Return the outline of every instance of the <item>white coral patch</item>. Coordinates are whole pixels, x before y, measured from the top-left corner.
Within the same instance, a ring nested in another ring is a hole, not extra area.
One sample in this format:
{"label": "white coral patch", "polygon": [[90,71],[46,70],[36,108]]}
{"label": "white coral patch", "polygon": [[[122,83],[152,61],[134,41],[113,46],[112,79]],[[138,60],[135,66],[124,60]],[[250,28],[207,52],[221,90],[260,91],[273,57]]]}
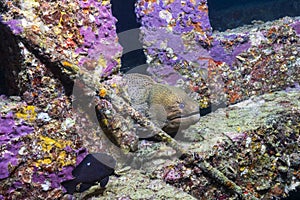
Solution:
{"label": "white coral patch", "polygon": [[160,18],[165,20],[169,23],[172,19],[172,15],[169,11],[165,10],[161,10],[159,13],[159,16]]}
{"label": "white coral patch", "polygon": [[267,41],[267,37],[266,39],[262,32],[257,32],[255,33],[254,33],[250,35],[250,39],[252,46],[256,46],[260,45],[263,41]]}
{"label": "white coral patch", "polygon": [[62,130],[66,131],[67,130],[71,128],[71,127],[75,125],[75,120],[71,119],[72,118],[67,118],[61,125]]}

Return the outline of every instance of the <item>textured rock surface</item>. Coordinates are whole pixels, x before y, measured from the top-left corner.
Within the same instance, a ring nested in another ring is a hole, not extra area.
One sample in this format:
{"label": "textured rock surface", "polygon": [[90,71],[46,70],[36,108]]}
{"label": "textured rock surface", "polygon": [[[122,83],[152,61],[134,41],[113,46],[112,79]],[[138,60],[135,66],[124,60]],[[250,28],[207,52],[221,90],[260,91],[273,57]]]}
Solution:
{"label": "textured rock surface", "polygon": [[[299,91],[295,90],[290,92],[282,91],[272,93],[261,96],[254,96],[249,99],[223,109],[219,109],[213,113],[203,117],[201,117],[199,123],[193,125],[188,129],[184,131],[186,137],[190,137],[195,140],[200,140],[200,152],[209,151],[213,146],[218,144],[221,142],[230,142],[230,140],[238,139],[246,132],[257,129],[263,126],[273,126],[275,122],[279,122],[280,121],[285,122],[284,115],[295,115],[299,112],[300,106],[299,95]],[[298,133],[299,133],[299,130],[294,130]]]}
{"label": "textured rock surface", "polygon": [[[194,154],[196,160],[199,156],[216,169],[221,172],[240,187],[246,199],[249,194],[259,199],[275,197],[279,198],[287,196],[289,192],[300,186],[299,168],[300,166],[299,147],[300,129],[299,125],[300,101],[300,95],[299,90],[293,90],[276,92],[260,96],[256,96],[232,106],[220,109],[215,112],[201,118],[199,122],[184,131],[185,137],[176,141]],[[157,143],[149,141],[141,141],[139,151],[130,159],[123,160],[132,167],[124,171],[120,177],[112,177],[105,191],[98,187],[93,188],[82,194],[77,194],[78,198],[89,197],[96,195],[99,199],[122,198],[135,199],[156,198],[160,199],[169,198],[190,198],[187,193],[197,198],[216,199],[239,199],[237,195],[230,192],[224,187],[218,184],[214,178],[202,170],[194,163],[185,160],[179,160],[173,149],[162,143]],[[173,190],[170,185],[181,189],[172,195],[168,191]],[[168,182],[168,186],[161,185],[161,180]]]}
{"label": "textured rock surface", "polygon": [[229,105],[248,98],[252,95],[284,89],[289,86],[293,86],[299,82],[299,37],[297,25],[300,19],[286,17],[275,21],[250,25],[220,33],[212,30],[209,21],[207,10],[207,1],[203,0],[191,1],[148,1],[140,0],[137,5],[136,14],[141,20],[142,39],[147,57],[147,61],[150,65],[148,71],[154,76],[162,79],[172,85],[181,84],[198,93],[200,108],[212,107],[224,104]]}
{"label": "textured rock surface", "polygon": [[[93,199],[101,200],[108,199],[106,200],[113,199],[179,199],[190,200],[197,199],[182,191],[167,184],[161,180],[155,179],[150,179],[149,176],[143,174],[139,171],[135,170],[132,170],[125,175],[119,178],[112,177],[111,180],[107,186],[106,190],[103,192],[103,196],[95,197]],[[97,185],[95,188],[91,188],[90,190],[86,192],[81,195],[77,195],[78,198],[82,198],[87,197],[92,194],[92,191],[97,191]]]}
{"label": "textured rock surface", "polygon": [[[11,86],[11,91],[5,91],[8,95],[20,92],[20,97],[1,97],[1,124],[14,124],[13,128],[1,125],[1,173],[0,199],[5,197],[12,199],[60,198],[65,192],[59,183],[63,180],[70,179],[72,169],[88,152],[108,152],[118,159],[119,165],[127,164],[140,171],[127,171],[122,177],[113,177],[103,196],[109,198],[125,196],[137,199],[142,196],[146,197],[161,198],[177,195],[169,192],[179,186],[178,198],[189,197],[186,193],[196,196],[205,196],[209,199],[221,199],[237,198],[236,194],[229,193],[230,184],[223,187],[192,163],[185,160],[179,160],[172,148],[163,143],[156,143],[152,141],[141,141],[139,145],[140,149],[136,154],[124,154],[104,137],[95,120],[94,105],[91,100],[96,91],[86,91],[86,85],[99,88],[98,96],[108,97],[101,102],[107,106],[113,107],[116,102],[109,102],[110,93],[116,92],[105,87],[99,80],[118,70],[121,48],[117,41],[114,24],[115,20],[111,14],[109,1],[46,1],[25,0],[21,1],[1,1],[1,23],[7,25],[16,37],[12,35],[5,26],[3,31],[12,38],[6,41],[11,48],[1,53],[6,59],[1,62],[0,70],[10,80],[5,80],[5,87]],[[141,18],[143,26],[143,40],[150,63],[154,63],[153,72],[161,69],[161,78],[172,84],[179,84],[198,93],[199,104],[203,109],[211,103],[225,102],[231,104],[244,100],[251,96],[268,93],[272,91],[285,89],[289,86],[299,90],[299,19],[287,18],[263,24],[243,27],[223,33],[217,33],[212,35],[207,16],[206,1],[151,1],[139,0],[137,7],[137,13]],[[191,141],[177,141],[188,149],[196,151],[195,160],[201,157],[241,187],[245,194],[252,194],[258,198],[283,197],[291,190],[299,186],[299,92],[278,92],[250,99],[202,118],[200,122],[186,131],[184,136]],[[75,76],[82,78],[76,86],[78,97],[72,100],[73,80]],[[156,187],[163,180],[169,184],[161,191]],[[99,195],[97,190],[90,193],[89,197]],[[11,55],[19,55],[20,59],[12,60]],[[124,122],[115,120],[114,127]],[[189,80],[185,82],[176,83],[178,79]],[[263,184],[257,183],[261,179],[267,179]],[[157,29],[153,32],[146,27]],[[112,80],[110,87],[115,87]]]}
{"label": "textured rock surface", "polygon": [[116,20],[111,13],[111,6],[109,1],[62,1],[54,1],[50,2],[30,0],[20,1],[1,1],[3,10],[1,21],[9,26],[14,34],[19,35],[27,45],[33,49],[36,54],[45,59],[44,61],[53,63],[62,71],[67,74],[74,74],[74,67],[78,65],[82,70],[93,71],[95,78],[98,78],[107,76],[120,67],[120,58],[122,49],[118,42],[115,27]]}

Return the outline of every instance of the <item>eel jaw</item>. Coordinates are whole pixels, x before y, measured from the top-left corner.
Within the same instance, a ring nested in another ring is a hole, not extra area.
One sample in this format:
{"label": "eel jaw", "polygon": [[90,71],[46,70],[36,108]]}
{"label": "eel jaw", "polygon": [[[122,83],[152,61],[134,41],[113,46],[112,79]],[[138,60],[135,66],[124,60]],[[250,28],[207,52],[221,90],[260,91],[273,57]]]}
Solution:
{"label": "eel jaw", "polygon": [[190,125],[194,124],[199,121],[200,117],[200,113],[198,112],[194,112],[186,115],[174,116],[172,118],[168,119],[166,125],[162,129],[168,133],[175,133],[179,130],[188,128]]}

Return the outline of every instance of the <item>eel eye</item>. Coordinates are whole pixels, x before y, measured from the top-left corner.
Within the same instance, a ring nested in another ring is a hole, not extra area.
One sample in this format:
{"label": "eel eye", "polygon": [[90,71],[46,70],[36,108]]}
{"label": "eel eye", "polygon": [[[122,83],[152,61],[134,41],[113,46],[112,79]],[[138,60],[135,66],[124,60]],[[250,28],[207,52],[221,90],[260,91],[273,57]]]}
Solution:
{"label": "eel eye", "polygon": [[179,107],[180,109],[184,109],[185,105],[184,103],[179,103]]}

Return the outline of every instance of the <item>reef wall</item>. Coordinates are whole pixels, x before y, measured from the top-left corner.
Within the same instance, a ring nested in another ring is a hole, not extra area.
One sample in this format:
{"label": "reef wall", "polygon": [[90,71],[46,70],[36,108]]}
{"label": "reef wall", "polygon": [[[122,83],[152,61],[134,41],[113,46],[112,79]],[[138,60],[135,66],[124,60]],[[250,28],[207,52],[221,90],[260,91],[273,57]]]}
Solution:
{"label": "reef wall", "polygon": [[[101,88],[102,81],[119,72],[122,48],[118,41],[115,24],[117,19],[112,15],[110,1],[106,0],[51,1],[37,0],[29,0],[11,1],[1,0],[1,45],[0,77],[4,77],[0,91],[8,96],[0,96],[0,142],[1,146],[0,157],[1,164],[0,169],[0,199],[12,199],[61,198],[65,191],[59,183],[63,180],[70,179],[72,170],[88,152],[108,152],[116,157],[122,158],[103,135],[99,127],[94,123],[95,115],[92,102],[95,94],[109,97],[110,91]],[[207,0],[178,1],[154,1],[138,0],[136,6],[136,14],[141,23],[141,38],[149,66],[148,71],[158,80],[182,87],[194,92],[201,108],[206,108],[210,105],[231,104],[244,100],[252,96],[267,93],[292,87],[298,89],[300,69],[299,50],[300,22],[298,18],[284,18],[276,21],[244,27],[221,33],[213,33],[209,22]],[[282,115],[292,122],[299,123],[290,119],[298,113],[299,106],[281,99],[282,106],[288,106],[289,116]],[[274,195],[281,196],[287,195],[282,191],[285,183],[279,186],[270,184],[267,188],[275,191]],[[247,181],[243,182],[239,175],[237,178],[246,192],[254,190],[252,186],[248,188]],[[296,130],[294,134],[289,132],[288,141],[299,135],[298,126],[287,124]],[[154,182],[152,186],[141,185],[151,191],[148,196],[155,196],[156,186]],[[174,182],[168,170],[164,180]],[[270,146],[271,162],[277,157]],[[191,133],[203,133],[196,125]],[[179,190],[178,196],[190,198],[187,194]],[[283,156],[283,161],[271,169],[277,170],[285,161]],[[117,182],[125,179],[115,177],[112,186]],[[132,190],[124,191],[124,195],[133,194]],[[220,117],[225,118],[227,113],[221,112]],[[299,171],[291,175],[299,178]],[[248,141],[241,138],[242,146]],[[185,190],[196,196],[192,189]],[[173,188],[169,186],[167,196]],[[287,172],[281,167],[282,174]],[[224,159],[228,151],[224,150]],[[213,192],[213,186],[207,189]],[[294,172],[292,167],[288,174]],[[114,186],[108,190],[114,191]],[[254,130],[244,129],[249,132]]]}
{"label": "reef wall", "polygon": [[182,87],[188,88],[197,93],[196,98],[199,102],[201,108],[206,108],[210,106],[217,107],[224,104],[229,105],[248,98],[252,95],[255,95],[282,89],[289,86],[297,87],[299,80],[299,53],[298,49],[299,41],[299,19],[287,17],[276,21],[246,26],[225,32],[213,32],[210,24],[206,0],[186,1],[148,1],[140,0],[137,4],[136,13],[141,22],[142,39],[149,66],[148,71],[155,77],[171,84],[177,84]]}

